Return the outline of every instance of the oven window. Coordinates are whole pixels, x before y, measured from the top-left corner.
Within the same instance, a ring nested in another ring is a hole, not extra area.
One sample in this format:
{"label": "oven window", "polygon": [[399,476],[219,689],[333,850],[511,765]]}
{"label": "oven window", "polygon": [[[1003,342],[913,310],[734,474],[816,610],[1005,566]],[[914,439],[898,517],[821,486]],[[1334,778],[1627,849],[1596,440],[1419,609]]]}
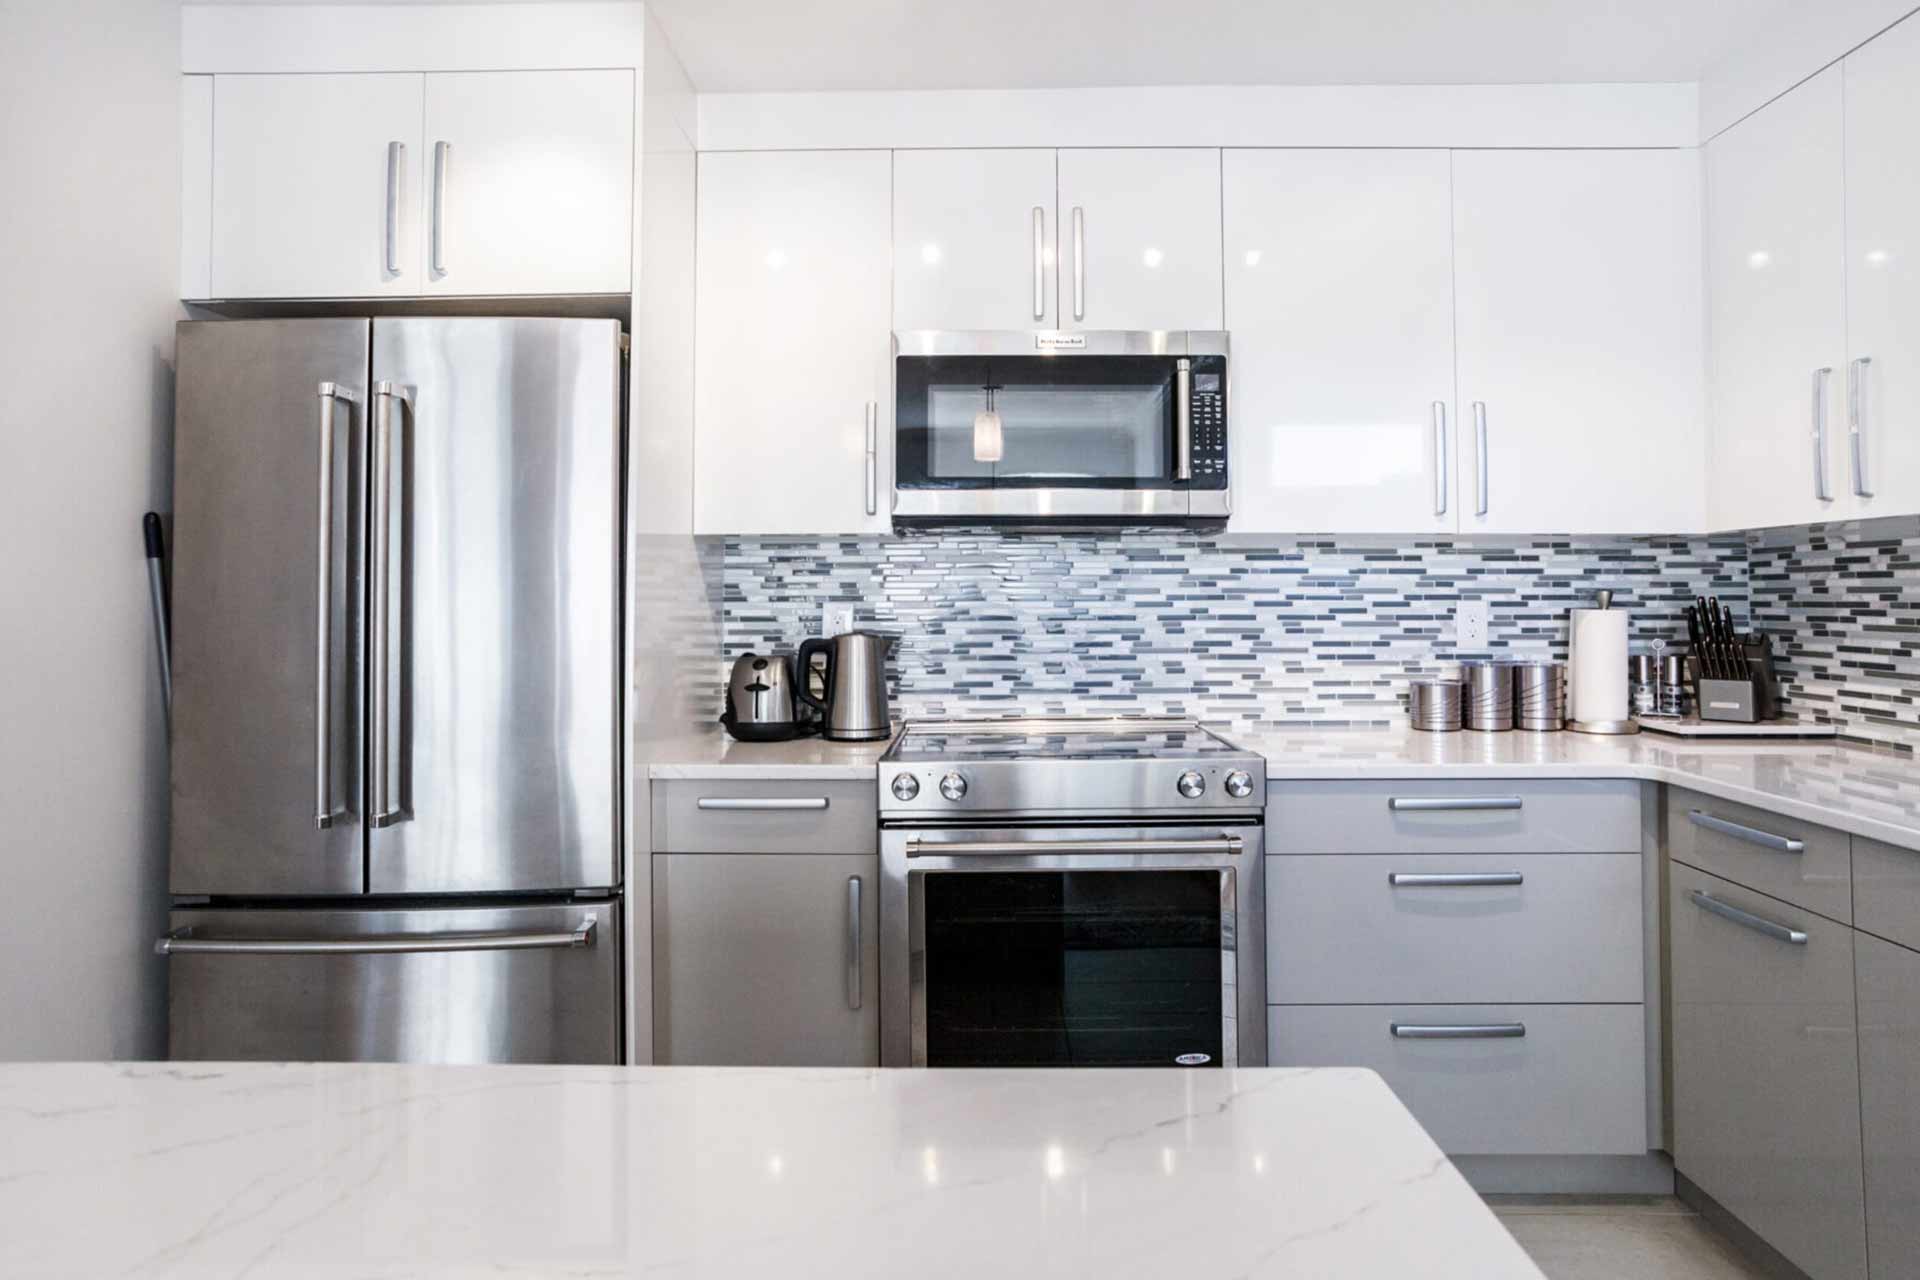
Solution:
{"label": "oven window", "polygon": [[[899,360],[896,418],[898,484],[914,488],[1165,488],[1173,482],[1173,362],[1162,358],[910,357]],[[989,426],[989,389],[1000,429]]]}
{"label": "oven window", "polygon": [[1166,1066],[1223,1064],[1223,977],[1233,958],[1223,955],[1221,870],[974,873],[926,873],[923,882],[927,1064],[931,1066]]}

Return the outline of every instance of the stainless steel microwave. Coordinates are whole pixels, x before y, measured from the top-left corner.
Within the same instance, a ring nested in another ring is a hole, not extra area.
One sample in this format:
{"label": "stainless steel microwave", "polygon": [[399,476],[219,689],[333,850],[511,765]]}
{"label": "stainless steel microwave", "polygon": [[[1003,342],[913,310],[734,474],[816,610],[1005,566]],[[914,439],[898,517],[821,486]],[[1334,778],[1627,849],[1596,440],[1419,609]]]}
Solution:
{"label": "stainless steel microwave", "polygon": [[898,530],[984,524],[1026,527],[1166,526],[1220,528],[1231,511],[1228,436],[1228,334],[1217,331],[901,331],[894,333],[895,393],[893,524]]}

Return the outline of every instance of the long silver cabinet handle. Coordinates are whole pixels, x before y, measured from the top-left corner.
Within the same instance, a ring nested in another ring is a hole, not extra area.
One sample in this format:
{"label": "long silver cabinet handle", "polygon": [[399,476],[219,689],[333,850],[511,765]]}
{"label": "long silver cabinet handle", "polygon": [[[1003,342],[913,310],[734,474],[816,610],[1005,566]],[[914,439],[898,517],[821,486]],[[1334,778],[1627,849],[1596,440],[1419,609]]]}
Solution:
{"label": "long silver cabinet handle", "polygon": [[1191,359],[1183,357],[1175,360],[1175,481],[1189,481],[1192,477],[1192,460]]}
{"label": "long silver cabinet handle", "polygon": [[865,407],[865,447],[864,451],[865,513],[870,516],[877,514],[878,492],[878,443],[877,402],[869,401]]}
{"label": "long silver cabinet handle", "polygon": [[1802,840],[1779,835],[1730,821],[1697,809],[1688,811],[1689,821],[1695,825],[1760,847],[1779,852],[1799,854],[1806,850]]}
{"label": "long silver cabinet handle", "polygon": [[1387,878],[1392,887],[1472,887],[1517,886],[1523,884],[1523,874],[1519,872],[1459,872],[1455,873],[1389,873]]}
{"label": "long silver cabinet handle", "polygon": [[1393,797],[1388,800],[1388,810],[1400,812],[1432,812],[1516,810],[1523,809],[1523,798],[1518,796],[1464,796],[1460,797]]}
{"label": "long silver cabinet handle", "polygon": [[195,936],[191,928],[172,933],[157,940],[154,951],[161,956],[186,954],[335,955],[499,951],[585,948],[593,945],[597,921],[590,914],[571,930],[539,932],[460,932],[300,938],[246,939]]}
{"label": "long silver cabinet handle", "polygon": [[379,381],[374,387],[373,441],[374,469],[371,518],[373,527],[369,619],[371,650],[369,657],[371,694],[368,753],[371,778],[369,820],[375,828],[393,825],[402,815],[390,802],[390,712],[389,673],[393,659],[390,617],[393,425],[393,405],[396,400],[411,406],[410,391],[393,381]]}
{"label": "long silver cabinet handle", "polygon": [[1804,932],[1738,908],[1714,898],[1703,891],[1694,890],[1689,895],[1695,905],[1715,915],[1768,937],[1792,945],[1806,945],[1809,936]]}
{"label": "long silver cabinet handle", "polygon": [[444,225],[448,186],[451,145],[445,141],[436,141],[434,145],[432,203],[430,226],[430,269],[437,277],[447,275],[444,253]]}
{"label": "long silver cabinet handle", "polygon": [[1445,515],[1449,506],[1447,409],[1444,401],[1435,400],[1431,406],[1434,447],[1435,481],[1435,496],[1434,515]]}
{"label": "long silver cabinet handle", "polygon": [[1389,1030],[1393,1037],[1403,1039],[1447,1039],[1523,1038],[1527,1032],[1523,1023],[1464,1024],[1423,1024],[1389,1023]]}
{"label": "long silver cabinet handle", "polygon": [[336,405],[353,402],[354,394],[337,382],[323,381],[318,384],[318,529],[317,542],[315,732],[315,800],[314,819],[317,830],[326,830],[334,824],[331,771],[332,755],[331,719],[332,701],[332,585],[334,501],[333,486]]}
{"label": "long silver cabinet handle", "polygon": [[1244,844],[1240,837],[1231,835],[1210,839],[1039,840],[1021,841],[929,841],[913,836],[906,841],[906,857],[1060,855],[1114,853],[1123,854],[1152,853],[1213,853],[1234,856],[1241,852]]}
{"label": "long silver cabinet handle", "polygon": [[1814,371],[1812,378],[1812,437],[1815,497],[1821,501],[1830,501],[1832,497],[1828,469],[1828,433],[1827,390],[1828,382],[1833,371],[1831,367],[1822,367]]}
{"label": "long silver cabinet handle", "polygon": [[1472,407],[1474,424],[1477,471],[1476,516],[1484,516],[1488,514],[1490,506],[1489,443],[1485,401],[1474,401]]}
{"label": "long silver cabinet handle", "polygon": [[1046,310],[1045,289],[1045,215],[1043,206],[1035,206],[1031,209],[1033,260],[1033,317],[1036,321],[1044,319]]}
{"label": "long silver cabinet handle", "polygon": [[1870,486],[1866,435],[1871,357],[1862,356],[1852,361],[1849,367],[1849,437],[1853,491],[1855,495],[1869,498],[1875,496]]}
{"label": "long silver cabinet handle", "polygon": [[829,808],[829,799],[824,797],[769,797],[765,798],[701,797],[696,800],[696,809],[715,811],[819,811]]}
{"label": "long silver cabinet handle", "polygon": [[1074,320],[1084,320],[1085,305],[1085,249],[1084,212],[1082,207],[1077,206],[1072,209],[1074,263],[1073,268],[1073,302]]}
{"label": "long silver cabinet handle", "polygon": [[384,252],[383,265],[388,276],[400,275],[398,255],[400,192],[405,146],[401,141],[389,141],[387,151],[387,161],[384,228]]}
{"label": "long silver cabinet handle", "polygon": [[861,912],[862,882],[859,876],[850,876],[847,882],[847,943],[846,976],[847,1003],[850,1010],[859,1011],[862,1006],[863,975],[862,970],[862,933]]}

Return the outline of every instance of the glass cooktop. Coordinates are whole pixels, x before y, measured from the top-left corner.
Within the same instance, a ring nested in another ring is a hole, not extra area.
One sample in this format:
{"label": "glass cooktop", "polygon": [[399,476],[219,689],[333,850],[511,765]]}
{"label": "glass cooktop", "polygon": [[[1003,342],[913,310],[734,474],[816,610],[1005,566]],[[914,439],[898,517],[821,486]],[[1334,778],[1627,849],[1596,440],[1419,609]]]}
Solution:
{"label": "glass cooktop", "polygon": [[1247,753],[1191,721],[1172,719],[1134,719],[1058,718],[911,722],[886,757],[896,763],[1002,760],[1134,760],[1237,755]]}

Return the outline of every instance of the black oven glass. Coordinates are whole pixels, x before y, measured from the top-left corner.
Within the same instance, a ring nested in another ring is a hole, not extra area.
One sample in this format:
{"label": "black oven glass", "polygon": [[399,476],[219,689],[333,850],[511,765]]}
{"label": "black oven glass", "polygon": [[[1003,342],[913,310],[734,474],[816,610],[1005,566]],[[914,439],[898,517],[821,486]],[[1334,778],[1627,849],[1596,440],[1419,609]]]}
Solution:
{"label": "black oven glass", "polygon": [[927,1065],[1003,1067],[1223,1065],[1222,871],[1214,870],[976,872],[925,874],[923,878]]}

